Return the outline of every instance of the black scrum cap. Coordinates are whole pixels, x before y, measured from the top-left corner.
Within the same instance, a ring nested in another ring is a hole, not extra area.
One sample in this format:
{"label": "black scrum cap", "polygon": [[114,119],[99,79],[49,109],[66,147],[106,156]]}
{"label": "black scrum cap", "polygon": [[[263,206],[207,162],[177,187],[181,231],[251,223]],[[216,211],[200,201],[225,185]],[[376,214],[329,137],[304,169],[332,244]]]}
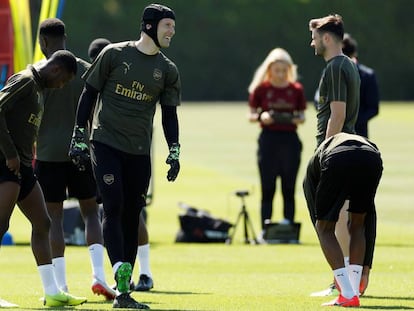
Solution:
{"label": "black scrum cap", "polygon": [[141,30],[151,37],[156,45],[160,48],[160,45],[157,36],[157,30],[159,21],[164,18],[170,18],[175,20],[175,14],[173,10],[165,6],[158,4],[151,4],[144,8],[141,25]]}

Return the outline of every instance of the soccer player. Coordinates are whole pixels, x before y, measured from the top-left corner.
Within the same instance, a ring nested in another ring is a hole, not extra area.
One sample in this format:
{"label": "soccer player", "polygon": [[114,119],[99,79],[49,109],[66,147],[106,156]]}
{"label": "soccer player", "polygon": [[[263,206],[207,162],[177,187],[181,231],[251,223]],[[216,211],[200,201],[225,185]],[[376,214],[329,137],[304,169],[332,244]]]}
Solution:
{"label": "soccer player", "polygon": [[[115,291],[106,284],[104,269],[104,251],[102,231],[98,206],[96,199],[96,186],[90,161],[80,170],[74,165],[68,155],[68,151],[75,121],[78,100],[83,88],[83,81],[80,76],[91,66],[85,61],[76,57],[78,72],[75,78],[62,89],[48,90],[44,92],[43,101],[45,109],[37,140],[37,151],[35,167],[35,172],[43,191],[48,211],[51,218],[51,230],[50,234],[53,263],[58,284],[62,290],[68,291],[66,276],[65,247],[63,224],[63,201],[69,198],[78,198],[81,214],[85,224],[86,242],[88,246],[92,268],[92,290],[95,294],[103,295],[108,299],[114,299]],[[57,50],[64,50],[66,37],[65,25],[60,19],[54,18],[43,20],[39,27],[39,43],[43,54],[48,58]]]}
{"label": "soccer player", "polygon": [[[342,18],[338,15],[330,15],[325,17],[311,20],[309,24],[312,35],[312,41],[311,45],[315,50],[315,54],[324,57],[327,65],[323,72],[319,87],[319,101],[317,105],[318,114],[318,144],[324,139],[338,131],[350,133],[355,133],[355,126],[359,111],[360,91],[360,79],[358,70],[354,62],[342,53],[343,46],[344,28]],[[368,213],[366,220],[366,235],[367,245],[365,256],[364,266],[360,292],[364,293],[368,283],[369,270],[372,265],[376,233],[376,213]],[[345,265],[348,265],[349,259],[349,250],[350,238],[348,230],[348,215],[347,210],[349,202],[347,199],[340,214],[339,220],[336,225],[336,234],[342,249],[344,256]],[[310,294],[313,296],[321,296],[335,295],[339,294],[333,282],[327,290]]]}
{"label": "soccer player", "polygon": [[293,223],[295,212],[295,186],[301,158],[302,144],[297,133],[297,126],[305,121],[304,111],[306,107],[306,101],[302,84],[297,81],[297,68],[288,52],[281,48],[276,48],[271,51],[263,62],[258,68],[248,89],[249,93],[249,105],[250,109],[249,120],[253,122],[259,122],[262,129],[258,141],[259,145],[258,152],[258,164],[261,182],[261,223],[263,231],[266,226],[266,221],[272,220],[273,202],[276,189],[276,179],[280,177],[284,204],[283,209],[284,218],[282,223]]}
{"label": "soccer player", "polygon": [[30,65],[25,69],[11,76],[0,93],[0,236],[4,235],[9,226],[9,221],[16,203],[32,225],[31,246],[42,282],[44,291],[44,304],[49,307],[78,305],[86,302],[86,298],[73,296],[61,290],[56,282],[52,261],[49,239],[50,220],[47,211],[41,188],[34,175],[32,166],[33,154],[33,147],[43,113],[43,105],[39,100],[43,95],[43,90],[47,88],[61,88],[73,78],[77,71],[76,60],[72,53],[65,51],[57,51],[45,62],[34,66]]}
{"label": "soccer player", "polygon": [[91,62],[93,63],[101,51],[108,45],[112,43],[111,41],[105,38],[97,38],[93,40],[92,40],[88,48],[88,55],[90,59]]}
{"label": "soccer player", "polygon": [[[139,272],[138,281],[136,285],[134,285],[134,290],[139,291],[148,291],[152,289],[154,285],[153,284],[152,273],[151,273],[149,256],[150,252],[150,247],[148,235],[148,232],[144,215],[145,209],[140,214],[139,224],[138,245],[137,258],[139,265]],[[99,53],[103,50],[102,49],[111,43],[108,39],[104,38],[97,38],[90,43],[88,50],[88,55],[91,61],[94,62]]]}
{"label": "soccer player", "polygon": [[[355,64],[346,56],[342,52],[342,42],[344,34],[344,27],[342,17],[336,14],[332,14],[324,17],[310,20],[309,27],[312,37],[311,46],[315,51],[315,55],[323,57],[326,62],[326,66],[323,70],[318,89],[317,118],[317,147],[325,139],[340,132],[355,133],[355,124],[359,107],[359,96],[360,78]],[[346,212],[348,201],[346,201],[342,210],[338,221],[336,225],[336,233],[342,248],[345,265],[348,265],[349,257],[349,240]],[[338,293],[330,289],[334,289],[334,284],[327,289],[333,294]],[[320,292],[311,294],[311,296],[320,295]]]}
{"label": "soccer player", "polygon": [[[368,121],[377,115],[379,111],[379,91],[375,71],[372,69],[358,62],[358,43],[350,34],[346,33],[344,35],[342,51],[356,63],[361,80],[360,89],[360,103],[357,120],[355,126],[356,135],[357,134],[368,138]],[[372,267],[374,245],[371,245],[372,249],[367,250],[366,257],[364,264],[361,280],[360,294],[363,295],[368,285],[370,271]],[[366,239],[370,239],[375,241],[375,236],[371,237],[367,235],[375,234],[375,230],[369,228],[376,225],[376,214],[373,210],[374,215],[369,215],[366,219]]]}
{"label": "soccer player", "polygon": [[92,159],[98,188],[102,198],[104,213],[103,225],[104,239],[112,266],[119,293],[113,303],[113,308],[132,308],[141,309],[149,307],[134,300],[129,293],[131,276],[137,253],[139,217],[145,202],[151,174],[150,154],[153,122],[157,102],[160,101],[163,127],[169,151],[166,163],[170,165],[167,175],[168,181],[175,181],[180,169],[179,157],[180,151],[177,107],[180,103],[180,78],[176,65],[163,54],[159,49],[168,48],[175,33],[175,14],[169,7],[153,3],[143,10],[140,39],[136,41],[129,41],[111,44],[101,52],[85,75],[85,86],[81,96],[77,114],[77,120],[71,144],[70,154],[74,162],[80,165],[88,159],[88,148],[85,127],[99,93],[99,98],[94,116],[91,137]]}
{"label": "soccer player", "polygon": [[[303,185],[305,195],[312,222],[314,222],[322,250],[333,272],[335,281],[340,289],[340,294],[336,299],[322,305],[329,306],[356,307],[360,306],[359,295],[359,290],[364,262],[366,245],[365,232],[365,218],[367,214],[375,212],[375,205],[374,200],[383,169],[381,157],[376,145],[361,136],[347,133],[339,133],[326,139],[316,150],[309,163]],[[350,199],[349,210],[350,256],[350,263],[348,268],[344,266],[343,255],[341,248],[335,234],[335,225],[338,220],[340,211],[346,199]]]}
{"label": "soccer player", "polygon": [[379,111],[379,91],[375,71],[372,69],[358,62],[358,43],[350,34],[346,33],[344,35],[342,51],[356,63],[361,80],[360,91],[360,103],[357,120],[355,126],[356,133],[365,137],[368,137],[368,121],[377,115]]}

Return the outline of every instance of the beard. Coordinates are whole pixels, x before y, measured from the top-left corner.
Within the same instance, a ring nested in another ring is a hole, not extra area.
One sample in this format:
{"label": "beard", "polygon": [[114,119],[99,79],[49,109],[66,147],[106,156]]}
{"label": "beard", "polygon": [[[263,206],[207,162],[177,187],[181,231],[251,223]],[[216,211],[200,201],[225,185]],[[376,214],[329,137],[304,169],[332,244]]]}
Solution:
{"label": "beard", "polygon": [[325,46],[321,45],[320,46],[315,48],[315,55],[320,56],[324,56],[326,50]]}

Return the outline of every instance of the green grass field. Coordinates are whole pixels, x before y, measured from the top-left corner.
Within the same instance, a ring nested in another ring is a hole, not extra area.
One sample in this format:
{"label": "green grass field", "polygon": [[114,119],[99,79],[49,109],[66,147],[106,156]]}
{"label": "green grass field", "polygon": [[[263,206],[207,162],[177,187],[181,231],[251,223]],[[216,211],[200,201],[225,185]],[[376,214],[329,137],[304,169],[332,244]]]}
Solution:
{"label": "green grass field", "polygon": [[[234,190],[247,189],[252,194],[245,200],[257,234],[259,230],[259,203],[260,191],[256,160],[257,137],[259,132],[256,124],[249,124],[246,118],[247,110],[246,103],[184,103],[179,110],[180,115],[182,152],[181,159],[182,169],[176,183],[168,183],[165,178],[167,167],[164,163],[167,152],[158,113],[155,118],[154,159],[154,201],[148,209],[151,246],[151,265],[156,287],[150,292],[132,294],[136,299],[150,305],[152,310],[229,310],[321,310],[320,304],[330,299],[308,297],[311,292],[324,289],[333,277],[320,249],[315,233],[309,220],[301,186],[306,164],[315,146],[314,134],[316,130],[315,113],[311,105],[307,112],[307,122],[298,130],[304,146],[296,193],[297,203],[296,220],[302,223],[300,245],[247,245],[243,243],[242,226],[238,227],[233,244],[178,244],[173,241],[179,228],[178,215],[181,211],[176,203],[182,202],[210,211],[213,215],[234,222],[240,209],[240,199],[234,195]],[[414,103],[382,103],[380,114],[370,124],[370,134],[381,150],[384,162],[384,172],[377,196],[378,228],[376,252],[369,287],[361,302],[361,308],[373,310],[401,310],[414,309],[414,217],[412,211],[414,199],[414,167],[413,163],[414,143]],[[44,308],[39,300],[43,293],[38,272],[29,246],[30,224],[17,209],[12,218],[10,229],[15,241],[24,245],[2,247],[0,251],[0,297],[20,305],[21,310],[39,310]],[[86,310],[110,310],[112,305],[90,292],[91,272],[87,248],[70,246],[66,252],[69,289],[73,294],[87,296],[89,302],[73,309]],[[274,222],[282,218],[280,192],[277,192],[274,209]],[[107,259],[107,281],[112,282],[109,263]]]}

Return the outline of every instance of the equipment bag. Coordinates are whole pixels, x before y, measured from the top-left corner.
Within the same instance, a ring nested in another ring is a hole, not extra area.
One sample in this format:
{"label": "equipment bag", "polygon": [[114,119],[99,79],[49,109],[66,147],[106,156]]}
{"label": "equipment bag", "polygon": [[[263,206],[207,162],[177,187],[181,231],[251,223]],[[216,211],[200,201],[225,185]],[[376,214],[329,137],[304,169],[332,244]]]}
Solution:
{"label": "equipment bag", "polygon": [[221,242],[225,242],[229,236],[228,231],[233,225],[225,220],[213,217],[206,211],[199,210],[195,208],[179,202],[180,207],[184,209],[184,213],[179,215],[180,230],[177,233],[175,242],[197,242],[202,243]]}

